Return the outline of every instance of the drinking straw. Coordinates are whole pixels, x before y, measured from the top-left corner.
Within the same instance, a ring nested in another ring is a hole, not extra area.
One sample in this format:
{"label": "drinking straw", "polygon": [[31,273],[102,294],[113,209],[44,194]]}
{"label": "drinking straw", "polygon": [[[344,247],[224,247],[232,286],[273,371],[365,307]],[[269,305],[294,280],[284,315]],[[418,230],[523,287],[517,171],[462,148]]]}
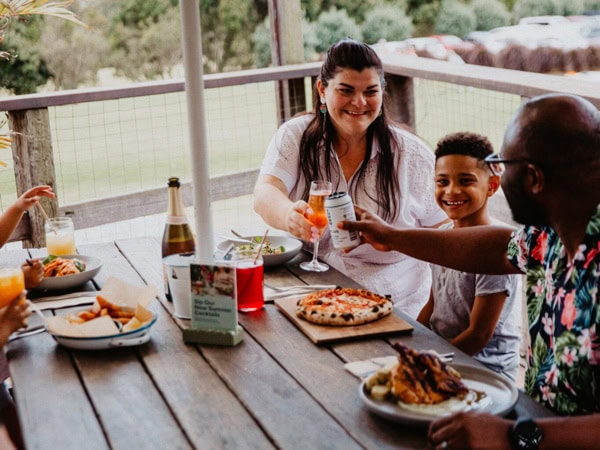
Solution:
{"label": "drinking straw", "polygon": [[264,243],[265,243],[268,233],[268,228],[267,228],[264,235],[262,240],[258,248],[258,251],[254,259],[253,264],[255,265],[259,256],[261,255],[262,248]]}
{"label": "drinking straw", "polygon": [[58,234],[58,231],[55,226],[54,223],[51,222],[47,214],[41,204],[39,202],[35,204],[38,206],[38,207],[44,219],[49,225],[52,230],[55,234]]}

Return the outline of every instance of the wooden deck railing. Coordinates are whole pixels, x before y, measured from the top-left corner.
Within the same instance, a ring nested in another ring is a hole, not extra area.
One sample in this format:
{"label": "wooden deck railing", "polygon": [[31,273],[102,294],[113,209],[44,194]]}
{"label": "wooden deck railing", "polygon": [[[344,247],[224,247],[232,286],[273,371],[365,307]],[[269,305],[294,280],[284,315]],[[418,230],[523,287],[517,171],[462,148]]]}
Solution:
{"label": "wooden deck railing", "polygon": [[[552,92],[572,93],[586,98],[600,108],[600,89],[597,83],[561,77],[479,66],[454,64],[430,59],[398,56],[385,62],[387,89],[390,100],[387,106],[393,119],[415,127],[415,106],[414,79],[433,80],[518,95],[524,98]],[[143,82],[134,86],[106,89],[90,89],[21,96],[0,100],[0,111],[8,112],[10,129],[15,133],[12,147],[18,195],[29,186],[43,184],[55,185],[55,174],[50,135],[48,108],[55,106],[161,94],[184,91],[185,87],[182,81]],[[162,212],[166,210],[166,198],[163,187],[129,194],[63,205],[51,201],[45,205],[51,215],[71,215],[78,229],[85,228]],[[280,80],[301,80],[307,77],[314,78],[319,74],[320,62],[299,65],[208,75],[204,79],[206,89]],[[211,197],[212,201],[251,194],[258,171],[254,169],[210,178]],[[42,227],[42,218],[36,210],[32,210],[24,218],[11,240],[22,240],[25,246],[39,247],[45,245]],[[306,109],[307,94],[297,92],[289,101],[294,111]],[[184,204],[191,205],[191,186],[183,184]],[[500,198],[496,207],[501,218],[508,219],[506,207]]]}

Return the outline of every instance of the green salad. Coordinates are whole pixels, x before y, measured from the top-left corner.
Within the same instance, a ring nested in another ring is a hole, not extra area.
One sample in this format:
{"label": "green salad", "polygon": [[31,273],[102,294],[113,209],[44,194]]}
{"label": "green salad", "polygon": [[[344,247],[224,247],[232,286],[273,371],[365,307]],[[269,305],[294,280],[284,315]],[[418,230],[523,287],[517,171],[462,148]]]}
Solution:
{"label": "green salad", "polygon": [[[239,254],[249,254],[256,253],[259,247],[262,240],[262,236],[256,236],[251,239],[251,243],[239,245],[236,246],[236,252]],[[272,246],[268,239],[267,239],[262,247],[261,252],[262,256],[269,255],[274,255],[283,253],[286,251],[284,245],[278,246]]]}

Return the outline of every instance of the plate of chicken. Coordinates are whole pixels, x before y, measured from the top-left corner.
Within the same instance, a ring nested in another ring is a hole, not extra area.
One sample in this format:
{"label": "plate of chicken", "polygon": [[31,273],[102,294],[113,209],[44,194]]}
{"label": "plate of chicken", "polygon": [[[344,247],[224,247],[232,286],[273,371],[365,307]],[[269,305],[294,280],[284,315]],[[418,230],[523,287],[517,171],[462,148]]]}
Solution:
{"label": "plate of chicken", "polygon": [[362,381],[359,390],[359,396],[369,410],[386,419],[405,424],[426,426],[434,419],[460,411],[479,410],[503,416],[512,410],[518,398],[518,392],[515,386],[506,378],[484,367],[444,363],[432,352],[420,352],[398,343],[393,346],[398,352],[398,360],[392,364],[379,370]]}
{"label": "plate of chicken", "polygon": [[50,255],[42,260],[44,267],[44,279],[35,289],[46,291],[47,290],[68,290],[82,285],[92,279],[100,270],[102,266],[101,260],[97,257],[81,255],[70,255],[58,256]]}

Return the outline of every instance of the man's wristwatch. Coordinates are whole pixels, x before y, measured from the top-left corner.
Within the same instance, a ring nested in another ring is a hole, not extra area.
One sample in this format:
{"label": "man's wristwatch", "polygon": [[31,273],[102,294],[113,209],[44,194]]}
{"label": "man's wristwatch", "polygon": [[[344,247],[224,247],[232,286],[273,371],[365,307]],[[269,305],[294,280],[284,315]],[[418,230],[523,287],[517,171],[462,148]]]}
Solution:
{"label": "man's wristwatch", "polygon": [[516,421],[509,431],[509,437],[511,444],[514,449],[525,450],[537,450],[542,439],[543,435],[541,430],[533,420],[529,419],[521,419]]}

